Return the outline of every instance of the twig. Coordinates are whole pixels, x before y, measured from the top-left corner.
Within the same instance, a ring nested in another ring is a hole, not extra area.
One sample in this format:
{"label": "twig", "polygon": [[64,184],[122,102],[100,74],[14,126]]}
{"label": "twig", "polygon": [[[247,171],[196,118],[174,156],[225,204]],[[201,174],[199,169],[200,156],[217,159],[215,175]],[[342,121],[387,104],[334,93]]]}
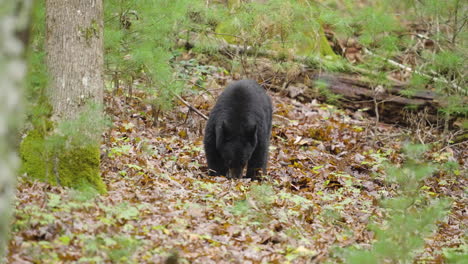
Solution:
{"label": "twig", "polygon": [[459,145],[468,144],[468,140],[466,140],[464,141],[452,144],[450,144],[444,147],[438,151],[439,153],[444,151],[449,148],[452,147]]}
{"label": "twig", "polygon": [[202,117],[203,119],[208,120],[208,117],[201,112],[199,110],[192,106],[181,97],[175,93],[171,91],[171,93],[185,105],[191,110],[193,111]]}

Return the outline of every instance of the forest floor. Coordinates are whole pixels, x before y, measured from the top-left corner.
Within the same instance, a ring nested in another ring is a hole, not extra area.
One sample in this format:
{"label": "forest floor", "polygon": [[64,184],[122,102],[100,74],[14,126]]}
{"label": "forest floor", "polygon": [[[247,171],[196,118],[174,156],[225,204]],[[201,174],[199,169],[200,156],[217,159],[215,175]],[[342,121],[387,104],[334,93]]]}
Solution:
{"label": "forest floor", "polygon": [[[153,126],[144,92],[136,92],[131,98],[121,95],[106,94],[107,112],[114,124],[103,134],[102,157],[102,176],[108,188],[108,195],[97,196],[65,188],[19,179],[15,215],[8,257],[8,263],[60,263],[71,262],[94,263],[172,263],[176,259],[181,263],[310,263],[335,262],[340,249],[354,244],[369,249],[375,235],[367,225],[385,221],[386,210],[379,206],[379,200],[396,195],[397,186],[386,181],[385,162],[402,164],[401,148],[413,136],[407,130],[382,123],[376,124],[374,119],[318,102],[302,103],[271,92],[274,105],[274,112],[268,175],[260,182],[247,179],[232,180],[221,177],[208,177],[202,141],[206,121],[182,103],[176,103],[175,107],[160,116],[158,127]],[[425,180],[422,195],[450,198],[450,213],[439,223],[417,258],[425,263],[444,263],[442,248],[455,248],[466,245],[466,193],[467,180],[463,173],[467,165],[468,146],[462,145],[455,147],[429,151],[426,158],[438,164],[454,161],[460,164],[460,172],[441,171]],[[211,79],[207,83],[208,90],[189,91],[181,95],[187,102],[207,115],[229,77]]]}

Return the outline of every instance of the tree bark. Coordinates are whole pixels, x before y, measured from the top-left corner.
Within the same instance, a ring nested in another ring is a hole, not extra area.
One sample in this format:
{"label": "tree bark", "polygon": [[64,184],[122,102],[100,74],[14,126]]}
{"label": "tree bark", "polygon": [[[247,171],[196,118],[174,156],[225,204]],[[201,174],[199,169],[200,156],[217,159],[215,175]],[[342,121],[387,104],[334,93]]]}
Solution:
{"label": "tree bark", "polygon": [[[33,177],[44,179],[51,183],[81,189],[93,188],[101,193],[106,193],[106,188],[100,176],[100,127],[103,127],[102,109],[94,106],[103,104],[103,92],[104,88],[103,73],[103,0],[46,0],[46,31],[45,35],[46,63],[50,78],[47,89],[48,101],[52,107],[52,120],[57,133],[53,135],[63,140],[54,141],[53,149],[43,151],[32,148],[39,145],[33,141],[40,140],[38,133],[32,134],[22,142],[26,153],[25,161],[37,159],[34,155],[39,152],[45,157],[43,167],[35,168],[29,167],[27,171]],[[44,147],[50,146],[45,135]]]}
{"label": "tree bark", "polygon": [[15,191],[15,180],[19,163],[16,151],[17,147],[14,143],[15,141],[13,137],[17,137],[22,107],[20,98],[22,94],[22,83],[25,72],[25,64],[23,60],[23,53],[24,47],[21,42],[15,36],[18,32],[22,31],[27,23],[29,11],[32,1],[30,0],[23,0],[15,3],[14,1],[3,3],[0,19],[0,91],[2,91],[2,96],[0,96],[0,262],[2,262],[8,240],[8,235],[10,226],[11,206]]}
{"label": "tree bark", "polygon": [[51,78],[50,80],[48,94],[53,108],[55,120],[61,120],[75,117],[87,102],[92,101],[99,103],[103,103],[103,9],[102,0],[46,0],[46,46],[47,54],[46,61]]}

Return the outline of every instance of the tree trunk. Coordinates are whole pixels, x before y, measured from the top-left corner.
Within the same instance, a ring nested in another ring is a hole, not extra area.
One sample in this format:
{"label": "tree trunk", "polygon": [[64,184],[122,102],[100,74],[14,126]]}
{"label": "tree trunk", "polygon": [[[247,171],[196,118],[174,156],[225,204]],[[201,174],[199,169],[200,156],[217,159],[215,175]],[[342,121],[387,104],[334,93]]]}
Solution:
{"label": "tree trunk", "polygon": [[0,89],[2,96],[0,96],[0,263],[2,261],[7,243],[10,225],[11,207],[15,191],[15,180],[19,163],[16,153],[16,149],[14,137],[18,135],[19,120],[21,109],[21,100],[22,82],[25,72],[25,65],[23,59],[23,45],[15,36],[18,32],[23,31],[24,27],[27,23],[31,0],[23,0],[18,2],[10,1],[5,3],[0,14]]}
{"label": "tree trunk", "polygon": [[47,61],[48,70],[51,76],[48,92],[53,109],[55,119],[60,120],[76,117],[86,103],[90,101],[101,103],[103,102],[103,11],[102,0],[46,0],[46,39]]}
{"label": "tree trunk", "polygon": [[[48,102],[52,107],[52,123],[54,128],[43,134],[40,130],[31,131],[22,144],[24,151],[22,151],[23,159],[31,166],[24,166],[27,173],[33,177],[41,179],[51,183],[81,189],[91,187],[102,193],[105,192],[105,186],[100,176],[100,132],[96,127],[102,127],[101,111],[94,105],[102,105],[104,84],[103,79],[103,5],[102,0],[46,0],[46,31],[45,35],[46,63],[50,77],[47,89]],[[54,140],[47,140],[51,133]]]}

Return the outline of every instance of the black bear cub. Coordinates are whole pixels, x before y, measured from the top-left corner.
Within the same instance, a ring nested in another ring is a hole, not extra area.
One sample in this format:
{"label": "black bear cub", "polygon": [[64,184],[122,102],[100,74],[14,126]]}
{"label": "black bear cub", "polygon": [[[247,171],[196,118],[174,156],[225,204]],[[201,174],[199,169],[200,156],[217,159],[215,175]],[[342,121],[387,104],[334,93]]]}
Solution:
{"label": "black bear cub", "polygon": [[205,129],[204,146],[210,175],[215,176],[220,175],[224,175],[230,178],[241,178],[245,167],[247,166],[247,177],[256,179],[261,168],[265,174],[266,172],[269,144],[272,122],[272,105],[271,100],[262,87],[256,82],[252,80],[239,80],[228,85],[219,97],[214,107],[211,112]]}

